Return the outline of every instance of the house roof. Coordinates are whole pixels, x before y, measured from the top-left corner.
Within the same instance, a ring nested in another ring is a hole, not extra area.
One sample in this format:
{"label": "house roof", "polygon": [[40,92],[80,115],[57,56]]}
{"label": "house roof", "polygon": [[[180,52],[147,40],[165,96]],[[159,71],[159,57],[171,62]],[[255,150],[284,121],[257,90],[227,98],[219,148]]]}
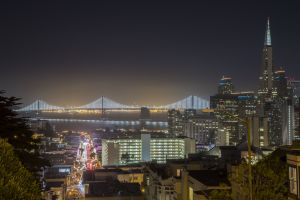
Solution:
{"label": "house roof", "polygon": [[121,183],[118,181],[112,181],[106,182],[108,181],[105,181],[101,182],[95,182],[89,183],[89,190],[87,196],[86,194],[87,197],[96,196],[137,196],[141,195],[140,187],[139,184],[135,183]]}
{"label": "house roof", "polygon": [[228,181],[226,172],[221,170],[197,170],[193,171],[189,171],[189,176],[195,179],[203,184],[207,186],[218,186],[223,183],[223,184],[230,185],[230,182]]}

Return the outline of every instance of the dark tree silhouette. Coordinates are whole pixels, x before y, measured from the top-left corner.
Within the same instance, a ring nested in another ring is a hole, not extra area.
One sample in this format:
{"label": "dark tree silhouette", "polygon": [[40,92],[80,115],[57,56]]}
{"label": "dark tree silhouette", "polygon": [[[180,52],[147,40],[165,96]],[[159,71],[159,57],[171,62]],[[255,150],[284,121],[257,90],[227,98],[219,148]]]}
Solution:
{"label": "dark tree silhouette", "polygon": [[17,102],[21,99],[14,97],[8,97],[4,96],[5,92],[0,90],[0,138],[6,139],[14,148],[15,153],[19,158],[22,163],[27,169],[33,173],[36,173],[41,170],[41,168],[49,164],[49,162],[42,158],[39,153],[38,148],[39,139],[33,137],[33,132],[29,129],[28,124],[26,119],[19,117],[17,113],[13,110],[21,104]]}
{"label": "dark tree silhouette", "polygon": [[0,199],[15,200],[22,199],[26,199],[37,200],[41,199],[41,193],[37,182],[32,175],[21,163],[18,158],[15,154],[12,146],[4,140],[0,138]]}
{"label": "dark tree silhouette", "polygon": [[[252,167],[252,176],[253,198],[256,200],[263,200],[267,199],[278,200],[286,199],[288,192],[288,167],[286,161],[286,151],[279,149],[277,149],[269,155],[260,160],[254,165]],[[231,179],[234,184],[233,187],[240,186],[240,192],[243,197],[240,199],[245,199],[249,196],[248,173],[248,165],[246,162],[242,162],[238,167],[235,173],[233,173]],[[233,194],[234,197],[237,194]]]}

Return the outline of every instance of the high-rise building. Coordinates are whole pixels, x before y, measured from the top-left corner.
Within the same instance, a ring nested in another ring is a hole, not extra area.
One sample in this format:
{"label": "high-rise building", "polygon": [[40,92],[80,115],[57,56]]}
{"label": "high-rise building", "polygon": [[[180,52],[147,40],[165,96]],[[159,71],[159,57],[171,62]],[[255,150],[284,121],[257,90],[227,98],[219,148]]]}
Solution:
{"label": "high-rise building", "polygon": [[140,124],[140,128],[143,128],[141,129],[145,128],[146,124],[147,121],[151,120],[151,116],[149,108],[145,107],[141,107],[140,116],[140,120],[139,118]]}
{"label": "high-rise building", "polygon": [[186,109],[183,111],[183,115],[182,116],[184,120],[185,118],[185,120],[195,116],[197,115],[197,110],[195,109]]}
{"label": "high-rise building", "polygon": [[287,77],[286,79],[285,70],[281,68],[280,69],[275,71],[274,82],[274,87],[273,94],[280,98],[284,98],[288,96]]}
{"label": "high-rise building", "polygon": [[217,133],[219,128],[219,121],[209,109],[198,111],[195,109],[185,109],[184,111],[174,110],[168,110],[169,117],[168,115],[169,123],[169,133],[176,136],[183,136],[195,139],[198,145],[208,145],[215,144],[216,142]]}
{"label": "high-rise building", "polygon": [[157,134],[141,133],[143,134],[127,135],[120,135],[105,139],[102,139],[102,165],[123,165],[142,162],[156,161],[159,163],[165,163],[167,159],[181,159],[187,157],[191,153],[195,153],[195,140],[190,138],[184,137],[167,136],[164,134]]}
{"label": "high-rise building", "polygon": [[232,79],[229,77],[227,77],[223,76],[220,81],[219,83],[218,90],[218,94],[230,94],[234,92],[234,87],[232,83]]}
{"label": "high-rise building", "polygon": [[264,105],[264,115],[261,115],[261,117],[266,117],[268,118],[269,138],[269,145],[272,146],[277,146],[281,145],[283,141],[282,126],[282,101],[281,101],[278,99],[266,99],[263,105]]}
{"label": "high-rise building", "polygon": [[183,127],[182,120],[183,116],[181,112],[180,111],[175,109],[172,109],[168,111],[168,131],[169,133],[174,135],[179,136],[183,134]]}
{"label": "high-rise building", "polygon": [[292,92],[288,89],[288,84],[285,72],[286,71],[281,68],[274,72],[272,52],[271,34],[270,27],[270,21],[268,18],[267,23],[262,58],[262,65],[260,77],[260,87],[258,91],[258,97],[257,110],[260,117],[266,117],[268,120],[268,127],[269,131],[268,135],[269,139],[268,138],[269,145],[274,146],[278,146],[284,144],[290,144],[292,140],[293,134],[290,130],[294,130],[293,125],[293,112],[291,108],[293,105],[293,101],[291,101]]}
{"label": "high-rise building", "polygon": [[141,107],[140,116],[140,120],[150,120],[151,118],[151,116],[149,108],[145,107]]}
{"label": "high-rise building", "polygon": [[218,134],[219,124],[217,118],[213,115],[209,113],[200,113],[192,116],[183,121],[184,132],[183,135],[190,138],[194,138],[198,144],[205,145],[216,144],[216,139]]}
{"label": "high-rise building", "polygon": [[253,92],[239,92],[241,93],[222,94],[218,94],[210,97],[210,101],[211,107],[214,111],[215,115],[219,121],[220,127],[222,127],[223,132],[226,136],[226,141],[229,140],[228,145],[236,145],[242,141],[246,140],[247,129],[243,121],[246,121],[248,117],[254,115],[256,112],[256,98]]}
{"label": "high-rise building", "polygon": [[271,93],[273,88],[273,72],[274,74],[273,66],[272,47],[271,38],[270,21],[268,18],[266,28],[264,45],[262,57],[262,67],[260,77],[259,76],[260,81],[260,85],[259,94],[263,96],[264,96]]}
{"label": "high-rise building", "polygon": [[295,104],[294,111],[294,140],[300,140],[300,110],[299,101]]}
{"label": "high-rise building", "polygon": [[294,123],[295,125],[294,113],[295,107],[292,101],[292,99],[287,99],[283,102],[282,109],[282,140],[283,138],[282,144],[287,145],[291,145],[293,140],[294,140]]}
{"label": "high-rise building", "polygon": [[251,117],[249,123],[250,121],[251,138],[251,142],[253,146],[258,147],[264,147],[269,145],[268,140],[268,118],[264,117],[260,117],[256,115]]}

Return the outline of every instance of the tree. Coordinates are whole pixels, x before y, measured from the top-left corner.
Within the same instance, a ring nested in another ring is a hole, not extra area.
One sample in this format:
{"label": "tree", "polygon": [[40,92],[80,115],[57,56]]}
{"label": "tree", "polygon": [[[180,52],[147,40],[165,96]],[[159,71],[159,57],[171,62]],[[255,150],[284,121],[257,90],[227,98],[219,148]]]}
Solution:
{"label": "tree", "polygon": [[17,102],[21,99],[14,97],[7,97],[3,96],[4,92],[0,90],[0,138],[7,139],[7,142],[11,144],[14,148],[15,153],[19,158],[22,163],[29,171],[34,172],[40,171],[42,167],[49,164],[46,160],[41,157],[38,151],[38,147],[39,139],[33,137],[33,132],[29,129],[28,124],[26,119],[19,117],[17,113],[12,109],[15,109],[20,103]]}
{"label": "tree", "polygon": [[38,200],[41,199],[41,195],[38,184],[35,179],[31,174],[21,163],[18,158],[15,154],[12,146],[4,140],[0,138],[0,199],[7,199],[11,200],[24,199]]}
{"label": "tree", "polygon": [[213,200],[230,200],[232,199],[231,196],[230,190],[226,189],[218,189],[220,190],[214,189],[216,190],[212,190],[210,193],[210,198],[208,199]]}
{"label": "tree", "polygon": [[[252,181],[253,199],[258,200],[272,199],[273,200],[281,200],[285,199],[288,194],[288,167],[286,161],[286,154],[283,150],[277,149],[272,153],[262,159],[252,166]],[[240,199],[247,199],[249,195],[248,174],[248,166],[245,161],[238,165],[232,174],[231,179],[232,187],[234,192],[232,196],[239,196]]]}
{"label": "tree", "polygon": [[270,199],[275,200],[282,200],[287,198],[288,192],[288,167],[286,161],[286,152],[278,149],[273,152],[273,153],[259,161],[253,168],[253,190],[254,196],[256,200]]}

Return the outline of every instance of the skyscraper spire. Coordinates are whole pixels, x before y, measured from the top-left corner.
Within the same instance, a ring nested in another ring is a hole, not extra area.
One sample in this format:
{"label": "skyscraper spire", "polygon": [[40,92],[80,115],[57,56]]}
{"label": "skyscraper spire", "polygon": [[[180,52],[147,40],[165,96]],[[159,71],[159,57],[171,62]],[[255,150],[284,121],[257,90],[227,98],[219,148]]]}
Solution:
{"label": "skyscraper spire", "polygon": [[274,74],[273,66],[272,49],[271,38],[270,23],[270,19],[268,18],[266,26],[265,38],[263,51],[262,60],[262,69],[260,77],[260,81],[261,83],[259,92],[264,95],[273,93],[272,92],[273,86],[273,72]]}
{"label": "skyscraper spire", "polygon": [[264,45],[267,46],[271,46],[272,45],[271,42],[271,38],[270,23],[270,19],[268,16],[267,22],[265,36],[265,40]]}

